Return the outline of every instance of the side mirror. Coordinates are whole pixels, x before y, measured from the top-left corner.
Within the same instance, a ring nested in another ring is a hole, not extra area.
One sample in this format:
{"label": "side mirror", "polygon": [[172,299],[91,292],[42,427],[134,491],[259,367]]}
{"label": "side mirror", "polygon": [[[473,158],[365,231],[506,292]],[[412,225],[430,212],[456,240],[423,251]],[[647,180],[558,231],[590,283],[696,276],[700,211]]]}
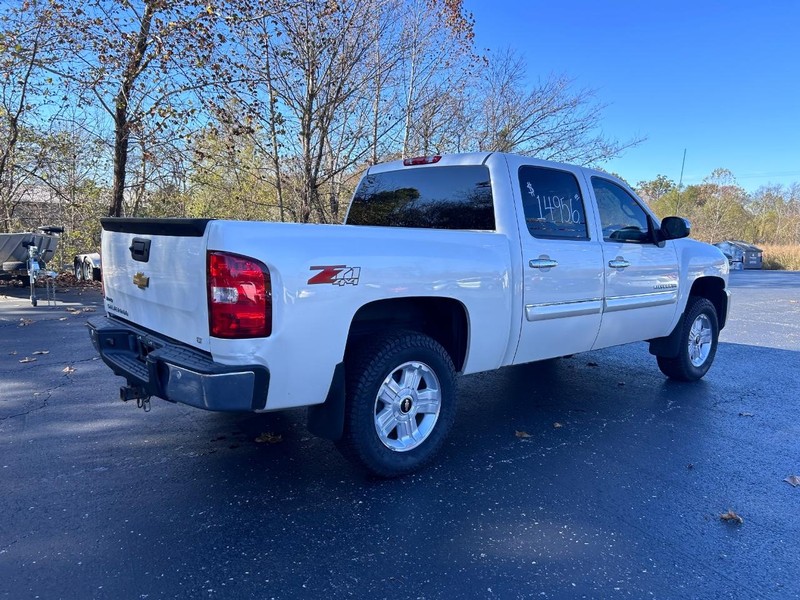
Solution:
{"label": "side mirror", "polygon": [[689,236],[691,231],[691,226],[688,220],[677,216],[670,216],[664,218],[661,222],[659,233],[660,240],[668,240],[684,238]]}

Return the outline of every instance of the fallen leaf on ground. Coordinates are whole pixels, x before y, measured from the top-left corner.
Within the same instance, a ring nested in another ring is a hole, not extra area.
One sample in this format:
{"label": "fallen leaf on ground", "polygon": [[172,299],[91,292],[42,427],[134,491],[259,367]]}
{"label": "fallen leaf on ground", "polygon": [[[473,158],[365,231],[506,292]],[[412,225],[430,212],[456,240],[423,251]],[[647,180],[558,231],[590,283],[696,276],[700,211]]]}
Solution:
{"label": "fallen leaf on ground", "polygon": [[265,432],[255,438],[255,442],[260,443],[265,443],[274,444],[279,443],[283,441],[282,435],[278,434],[274,434],[270,432]]}
{"label": "fallen leaf on ground", "polygon": [[18,361],[21,363],[28,363],[33,362],[37,360],[36,358],[26,357]]}
{"label": "fallen leaf on ground", "polygon": [[92,307],[84,307],[81,312],[86,313],[95,312],[96,310],[96,308]]}
{"label": "fallen leaf on ground", "polygon": [[527,438],[531,437],[531,435],[524,431],[520,431],[518,429],[515,433],[516,437],[521,438]]}
{"label": "fallen leaf on ground", "polygon": [[31,353],[34,355],[44,355],[49,354],[50,351],[48,350],[38,350]]}
{"label": "fallen leaf on ground", "polygon": [[733,511],[734,510],[729,509],[728,512],[721,514],[720,517],[721,520],[729,522],[733,522],[737,524],[743,524],[744,519]]}
{"label": "fallen leaf on ground", "polygon": [[33,324],[33,320],[29,319],[21,318],[19,324],[20,327],[26,326],[31,324],[32,322]]}
{"label": "fallen leaf on ground", "polygon": [[8,353],[10,354],[8,355],[14,356],[18,354],[18,352],[17,351],[13,351]]}
{"label": "fallen leaf on ground", "polygon": [[620,387],[625,386],[625,382],[624,381],[620,381],[619,383],[618,381],[618,386]]}
{"label": "fallen leaf on ground", "polygon": [[59,321],[65,321],[69,318],[67,317],[63,317],[59,318]]}
{"label": "fallen leaf on ground", "polygon": [[800,478],[796,475],[792,475],[784,479],[784,481],[790,484],[794,487],[796,487],[800,486]]}
{"label": "fallen leaf on ground", "polygon": [[741,412],[740,411],[739,416],[744,417],[753,417],[754,415],[753,413],[745,412]]}
{"label": "fallen leaf on ground", "polygon": [[73,367],[69,366],[67,366],[61,371],[66,374],[70,374],[74,372],[75,370]]}
{"label": "fallen leaf on ground", "polygon": [[554,428],[563,428],[564,426],[562,423],[558,422],[554,422],[553,425]]}
{"label": "fallen leaf on ground", "polygon": [[588,361],[587,366],[592,367],[597,367],[598,365],[598,363],[594,362],[589,362]]}

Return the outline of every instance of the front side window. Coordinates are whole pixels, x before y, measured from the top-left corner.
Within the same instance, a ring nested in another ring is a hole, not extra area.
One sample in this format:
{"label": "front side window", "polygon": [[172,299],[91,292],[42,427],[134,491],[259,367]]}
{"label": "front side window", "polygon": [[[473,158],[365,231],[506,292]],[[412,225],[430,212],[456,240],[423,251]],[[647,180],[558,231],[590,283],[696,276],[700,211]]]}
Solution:
{"label": "front side window", "polygon": [[495,230],[494,210],[489,171],[485,165],[414,168],[370,174],[364,177],[354,196],[347,219],[347,224],[399,227],[468,230]]}
{"label": "front side window", "polygon": [[543,167],[521,166],[518,175],[526,224],[531,235],[538,238],[565,239],[584,240],[588,238],[584,206],[578,183],[574,175],[566,171]]}
{"label": "front side window", "polygon": [[646,243],[652,241],[650,221],[644,210],[628,192],[618,185],[608,180],[597,177],[591,177],[592,184],[598,207],[604,240],[617,242]]}

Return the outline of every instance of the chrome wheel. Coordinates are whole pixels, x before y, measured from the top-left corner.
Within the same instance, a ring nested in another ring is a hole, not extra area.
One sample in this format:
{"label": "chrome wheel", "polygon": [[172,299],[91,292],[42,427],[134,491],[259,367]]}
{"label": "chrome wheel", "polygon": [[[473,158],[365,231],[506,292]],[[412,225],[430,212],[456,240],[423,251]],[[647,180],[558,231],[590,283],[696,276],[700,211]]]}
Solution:
{"label": "chrome wheel", "polygon": [[699,314],[692,324],[689,334],[688,346],[689,358],[693,366],[697,367],[701,367],[707,360],[712,348],[713,332],[711,322],[706,314]]}
{"label": "chrome wheel", "polygon": [[386,377],[380,387],[374,403],[374,425],[379,438],[383,445],[396,452],[404,452],[414,449],[426,440],[433,430],[439,417],[442,403],[442,393],[440,383],[434,371],[427,365],[421,362],[412,361],[401,364]]}

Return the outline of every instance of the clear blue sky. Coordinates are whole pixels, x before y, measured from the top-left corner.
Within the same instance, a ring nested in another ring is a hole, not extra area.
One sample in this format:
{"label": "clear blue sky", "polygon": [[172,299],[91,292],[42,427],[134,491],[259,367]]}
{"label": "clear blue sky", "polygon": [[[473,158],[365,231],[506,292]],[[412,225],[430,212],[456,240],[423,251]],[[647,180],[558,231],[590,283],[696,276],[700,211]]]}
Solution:
{"label": "clear blue sky", "polygon": [[598,100],[609,105],[604,112],[603,132],[622,141],[641,134],[648,139],[603,167],[624,177],[632,184],[663,174],[678,182],[684,148],[687,152],[683,184],[699,183],[717,167],[731,169],[741,186],[752,191],[764,184],[800,182],[800,0],[714,1],[587,0],[554,2],[543,0],[465,0],[465,7],[475,15],[476,47],[495,51],[508,46],[518,49],[528,62],[531,81],[555,72],[575,78],[576,86],[595,88]]}

